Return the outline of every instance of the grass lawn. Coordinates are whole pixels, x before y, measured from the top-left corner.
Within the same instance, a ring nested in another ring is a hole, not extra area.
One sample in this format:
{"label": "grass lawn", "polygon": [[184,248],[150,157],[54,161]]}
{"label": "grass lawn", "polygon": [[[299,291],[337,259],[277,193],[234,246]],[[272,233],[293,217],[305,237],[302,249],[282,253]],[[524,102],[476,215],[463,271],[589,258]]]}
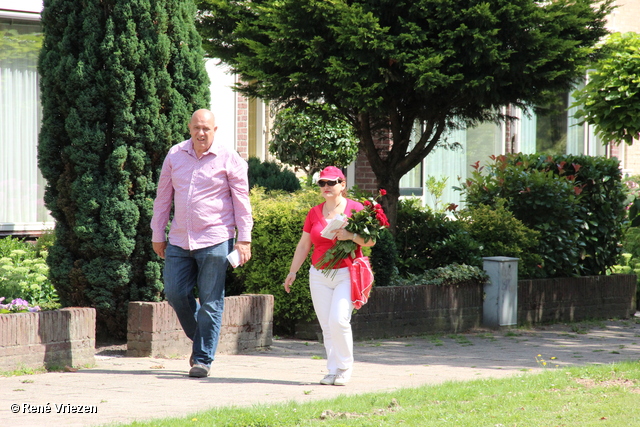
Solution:
{"label": "grass lawn", "polygon": [[389,393],[375,393],[321,400],[302,404],[293,403],[243,408],[219,408],[182,418],[156,420],[146,423],[135,422],[129,426],[208,426],[223,427],[356,426],[421,426],[491,427],[524,426],[597,426],[601,427],[622,426],[629,427],[640,426],[640,361],[605,365],[595,365],[559,369],[549,368],[540,373],[529,373],[509,378],[466,381],[399,390]]}

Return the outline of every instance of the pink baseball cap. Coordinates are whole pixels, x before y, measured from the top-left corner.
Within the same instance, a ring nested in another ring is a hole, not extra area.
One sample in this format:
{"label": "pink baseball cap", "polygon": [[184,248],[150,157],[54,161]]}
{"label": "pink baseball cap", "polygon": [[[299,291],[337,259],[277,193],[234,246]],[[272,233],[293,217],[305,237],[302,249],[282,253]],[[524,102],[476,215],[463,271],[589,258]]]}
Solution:
{"label": "pink baseball cap", "polygon": [[345,177],[341,170],[336,167],[332,166],[327,166],[321,171],[319,179],[322,180],[337,180],[339,179],[345,181]]}

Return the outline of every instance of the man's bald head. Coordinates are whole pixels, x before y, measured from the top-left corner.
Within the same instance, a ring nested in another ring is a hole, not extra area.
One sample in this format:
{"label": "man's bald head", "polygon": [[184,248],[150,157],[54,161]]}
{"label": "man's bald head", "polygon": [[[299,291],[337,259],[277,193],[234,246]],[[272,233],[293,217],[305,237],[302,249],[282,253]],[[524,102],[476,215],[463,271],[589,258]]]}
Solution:
{"label": "man's bald head", "polygon": [[189,123],[189,128],[194,150],[199,158],[211,147],[217,127],[215,123],[215,117],[213,113],[206,109],[200,109],[194,112]]}

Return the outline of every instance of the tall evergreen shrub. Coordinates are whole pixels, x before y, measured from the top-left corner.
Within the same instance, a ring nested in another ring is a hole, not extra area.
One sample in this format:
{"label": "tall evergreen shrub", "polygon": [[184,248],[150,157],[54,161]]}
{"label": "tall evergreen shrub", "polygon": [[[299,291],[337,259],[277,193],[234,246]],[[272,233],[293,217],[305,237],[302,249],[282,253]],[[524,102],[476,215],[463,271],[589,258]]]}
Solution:
{"label": "tall evergreen shrub", "polygon": [[162,297],[161,260],[152,252],[150,222],[157,181],[164,157],[170,146],[188,137],[187,124],[193,110],[208,106],[208,79],[204,66],[201,40],[194,27],[195,6],[189,0],[45,0],[42,15],[44,41],[39,60],[43,115],[39,144],[39,166],[46,181],[45,202],[56,221],[56,239],[48,258],[52,280],[64,305],[92,306],[97,309],[99,331],[123,338],[126,331],[127,304],[131,300],[157,301]]}

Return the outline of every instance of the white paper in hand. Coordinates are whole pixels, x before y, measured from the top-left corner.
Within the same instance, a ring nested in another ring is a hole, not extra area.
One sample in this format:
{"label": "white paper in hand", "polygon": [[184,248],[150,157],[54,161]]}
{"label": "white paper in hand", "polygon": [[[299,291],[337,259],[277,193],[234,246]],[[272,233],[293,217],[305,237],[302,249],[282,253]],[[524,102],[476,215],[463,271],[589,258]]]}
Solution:
{"label": "white paper in hand", "polygon": [[227,258],[232,267],[235,268],[240,264],[240,260],[239,251],[235,250],[233,251],[227,255]]}
{"label": "white paper in hand", "polygon": [[344,227],[347,223],[348,217],[342,214],[338,214],[333,218],[321,232],[321,236],[327,239],[333,240],[335,237],[333,231]]}

